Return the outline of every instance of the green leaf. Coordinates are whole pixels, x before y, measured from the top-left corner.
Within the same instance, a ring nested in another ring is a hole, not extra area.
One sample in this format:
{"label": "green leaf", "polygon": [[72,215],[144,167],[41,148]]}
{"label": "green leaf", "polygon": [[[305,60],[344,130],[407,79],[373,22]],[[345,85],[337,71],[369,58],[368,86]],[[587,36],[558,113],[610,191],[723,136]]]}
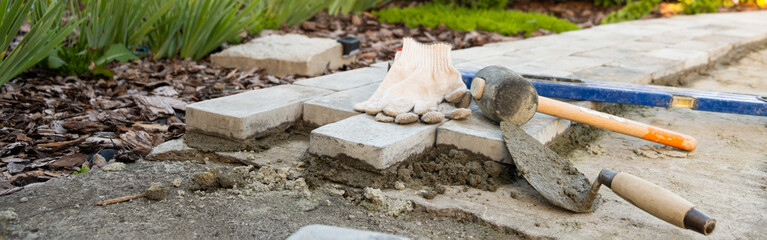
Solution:
{"label": "green leaf", "polygon": [[91,71],[93,75],[99,75],[111,78],[114,76],[114,72],[110,69],[102,67],[97,67],[99,66],[95,67],[91,70]]}
{"label": "green leaf", "polygon": [[65,61],[58,56],[57,51],[52,51],[50,55],[47,58],[47,67],[53,69],[57,69],[65,65],[66,63]]}
{"label": "green leaf", "polygon": [[112,44],[107,50],[104,55],[95,61],[96,65],[102,66],[112,61],[116,60],[120,62],[125,62],[131,60],[138,60],[139,58],[133,54],[133,52],[128,49],[122,44]]}

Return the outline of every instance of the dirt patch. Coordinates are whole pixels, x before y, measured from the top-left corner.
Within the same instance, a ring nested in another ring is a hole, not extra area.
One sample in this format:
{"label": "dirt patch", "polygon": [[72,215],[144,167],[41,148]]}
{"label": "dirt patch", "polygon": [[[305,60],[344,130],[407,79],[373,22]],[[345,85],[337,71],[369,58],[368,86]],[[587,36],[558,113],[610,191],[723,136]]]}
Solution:
{"label": "dirt patch", "polygon": [[435,148],[428,149],[419,155],[411,156],[408,160],[384,170],[377,170],[363,164],[359,161],[347,156],[342,156],[335,158],[328,157],[308,156],[305,160],[307,164],[307,174],[311,182],[323,179],[359,188],[370,187],[382,189],[389,189],[396,188],[397,182],[401,182],[406,186],[411,188],[426,187],[434,187],[438,185],[464,185],[485,190],[493,191],[502,183],[507,183],[515,181],[515,168],[511,165],[504,164],[493,161],[486,157],[463,150],[457,150],[452,147],[439,145]]}
{"label": "dirt patch", "polygon": [[215,152],[248,151],[260,152],[268,149],[277,143],[285,140],[297,135],[304,136],[308,136],[310,132],[319,126],[303,121],[284,123],[280,126],[272,128],[267,131],[245,140],[234,140],[230,138],[222,137],[192,130],[186,132],[184,139],[188,146],[204,151]]}

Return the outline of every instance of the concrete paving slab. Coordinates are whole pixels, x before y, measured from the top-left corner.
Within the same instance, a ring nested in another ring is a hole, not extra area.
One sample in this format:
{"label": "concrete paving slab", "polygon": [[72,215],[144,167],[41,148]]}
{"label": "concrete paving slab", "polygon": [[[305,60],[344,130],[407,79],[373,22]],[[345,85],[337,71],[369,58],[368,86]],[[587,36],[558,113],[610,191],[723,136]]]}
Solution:
{"label": "concrete paving slab", "polygon": [[526,64],[532,62],[534,58],[530,57],[522,56],[518,56],[495,56],[482,59],[479,59],[461,63],[455,65],[455,67],[461,70],[479,70],[485,67],[495,65],[503,66],[509,68],[520,65]]}
{"label": "concrete paving slab", "polygon": [[354,104],[367,100],[373,94],[380,84],[381,83],[375,83],[364,86],[330,94],[325,96],[315,98],[305,102],[303,109],[303,120],[318,126],[321,126],[332,123],[360,114],[353,109]]}
{"label": "concrete paving slab", "polygon": [[198,132],[236,140],[244,140],[249,138],[258,137],[271,129],[300,120],[303,110],[302,103],[307,100],[332,93],[330,90],[296,85],[283,85],[269,88],[256,90],[187,105],[186,126],[187,131]]}
{"label": "concrete paving slab", "polygon": [[534,66],[528,65],[517,65],[509,67],[509,68],[514,71],[521,74],[542,75],[560,77],[564,77],[569,76],[573,74],[573,72],[566,71],[545,67]]}
{"label": "concrete paving slab", "polygon": [[474,60],[490,58],[496,56],[500,56],[505,53],[510,52],[517,49],[511,48],[504,48],[501,50],[495,48],[477,47],[473,47],[469,48],[457,50],[453,50],[451,53],[452,60],[454,64],[457,64]]}
{"label": "concrete paving slab", "polygon": [[734,36],[721,34],[716,33],[718,34],[713,34],[696,37],[691,40],[708,42],[717,43],[721,43],[730,45],[734,47],[736,47],[740,46],[739,41],[740,43],[741,37]]}
{"label": "concrete paving slab", "polygon": [[573,73],[572,77],[585,79],[592,80],[596,80],[609,82],[626,83],[632,83],[649,84],[652,79],[652,75],[631,70],[619,67],[605,66],[600,66],[591,68]]}
{"label": "concrete paving slab", "polygon": [[716,31],[712,29],[703,28],[701,29],[681,29],[670,32],[652,35],[651,36],[643,37],[637,40],[641,42],[653,42],[673,44],[683,41],[689,40],[695,37],[712,34]]}
{"label": "concrete paving slab", "polygon": [[359,230],[355,229],[331,226],[315,224],[302,227],[292,235],[287,238],[287,240],[410,240],[408,238],[377,232]]}
{"label": "concrete paving slab", "polygon": [[307,79],[301,80],[294,82],[295,85],[306,86],[326,89],[336,91],[341,91],[359,87],[382,81],[387,73],[386,69],[368,67],[349,71],[340,72],[328,75]]}
{"label": "concrete paving slab", "polygon": [[622,68],[645,74],[651,74],[653,79],[657,79],[675,74],[684,70],[684,63],[685,62],[642,55],[636,56],[619,59],[605,64],[605,66]]}
{"label": "concrete paving slab", "polygon": [[559,58],[532,62],[525,65],[532,67],[537,67],[543,69],[551,69],[558,70],[566,72],[575,72],[599,66],[614,59],[612,58],[591,57],[579,56],[565,56]]}
{"label": "concrete paving slab", "polygon": [[632,48],[628,48],[617,46],[613,46],[611,47],[607,47],[588,51],[576,53],[571,56],[595,57],[606,59],[618,59],[632,56],[639,55],[642,51]]}
{"label": "concrete paving slab", "polygon": [[435,144],[437,123],[430,125],[419,123],[404,125],[376,122],[373,116],[362,114],[314,129],[310,135],[310,153],[321,156],[337,157],[344,155],[358,160],[376,169],[385,169],[410,157],[419,153]]}
{"label": "concrete paving slab", "polygon": [[679,61],[683,61],[684,69],[689,69],[707,64],[709,59],[708,52],[693,50],[681,49],[665,48],[652,51],[645,54],[648,56]]}
{"label": "concrete paving slab", "polygon": [[510,56],[527,56],[535,58],[535,60],[547,60],[567,56],[579,52],[590,50],[591,49],[583,49],[576,47],[572,47],[568,45],[560,44],[554,45],[539,45],[539,47],[524,49],[518,51],[510,52],[503,55]]}
{"label": "concrete paving slab", "polygon": [[[510,164],[514,164],[504,143],[499,125],[489,120],[476,108],[469,119],[448,121],[437,128],[437,145],[449,145],[459,149],[467,150],[487,157],[495,161]],[[570,125],[570,121],[549,116],[544,114],[536,113],[532,119],[520,127],[544,145],[566,130]]]}
{"label": "concrete paving slab", "polygon": [[731,44],[720,42],[712,42],[693,40],[689,40],[687,41],[683,41],[670,46],[670,48],[679,49],[686,49],[700,51],[704,51],[708,53],[709,57],[709,62],[715,61],[721,57],[725,55],[732,49],[733,45]]}
{"label": "concrete paving slab", "polygon": [[215,64],[232,68],[247,69],[258,68],[264,69],[267,73],[280,76],[295,74],[306,75],[314,75],[321,74],[326,68],[335,69],[343,65],[342,46],[333,39],[323,38],[311,38],[296,34],[287,34],[285,35],[271,35],[254,39],[250,42],[228,48],[221,52],[211,55],[211,61]]}

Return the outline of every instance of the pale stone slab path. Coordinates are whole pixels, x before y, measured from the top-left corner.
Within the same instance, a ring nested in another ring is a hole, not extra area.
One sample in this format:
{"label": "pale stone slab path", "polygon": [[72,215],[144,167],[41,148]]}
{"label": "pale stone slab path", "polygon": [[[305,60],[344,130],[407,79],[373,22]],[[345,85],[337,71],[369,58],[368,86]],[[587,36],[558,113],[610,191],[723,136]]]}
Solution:
{"label": "pale stone slab path", "polygon": [[[456,51],[453,57],[457,67],[463,69],[478,69],[491,65],[502,65],[521,73],[573,77],[625,83],[661,84],[672,83],[686,72],[696,71],[745,48],[764,44],[767,39],[767,11],[710,14],[635,21],[599,26],[588,29],[516,41],[488,44],[484,46]],[[499,130],[476,114],[468,121],[447,121],[440,125],[420,126],[401,126],[374,122],[370,116],[364,116],[351,110],[353,104],[367,98],[386,74],[384,62],[371,67],[298,81],[292,86],[277,87],[268,95],[260,93],[223,100],[216,99],[191,105],[188,117],[188,129],[238,139],[248,138],[291,121],[301,120],[321,126],[312,135],[312,139],[322,139],[323,144],[316,144],[311,153],[333,156],[341,154],[354,157],[377,167],[388,167],[425,148],[440,144],[452,145],[478,153],[502,162],[509,162],[498,140]],[[538,116],[522,127],[543,142],[550,140],[569,126],[567,121]],[[398,141],[417,138],[420,143],[409,146],[398,146]],[[375,134],[372,129],[385,132]]]}

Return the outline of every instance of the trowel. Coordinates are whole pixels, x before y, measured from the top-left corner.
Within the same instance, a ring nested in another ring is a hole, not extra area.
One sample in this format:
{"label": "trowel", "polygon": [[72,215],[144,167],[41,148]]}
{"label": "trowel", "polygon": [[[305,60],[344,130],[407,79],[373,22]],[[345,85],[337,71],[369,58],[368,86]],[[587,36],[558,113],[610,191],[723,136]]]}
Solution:
{"label": "trowel", "polygon": [[607,169],[602,170],[593,185],[589,183],[588,179],[567,160],[562,158],[515,125],[507,122],[501,122],[501,129],[505,143],[516,166],[519,171],[529,184],[551,203],[559,207],[575,212],[591,212],[596,209],[599,197],[597,192],[602,184],[611,188],[615,194],[623,198],[634,205],[660,219],[679,227],[696,231],[705,235],[711,234],[715,230],[716,221],[698,210],[695,205],[668,190],[650,182],[627,173],[617,172]]}

